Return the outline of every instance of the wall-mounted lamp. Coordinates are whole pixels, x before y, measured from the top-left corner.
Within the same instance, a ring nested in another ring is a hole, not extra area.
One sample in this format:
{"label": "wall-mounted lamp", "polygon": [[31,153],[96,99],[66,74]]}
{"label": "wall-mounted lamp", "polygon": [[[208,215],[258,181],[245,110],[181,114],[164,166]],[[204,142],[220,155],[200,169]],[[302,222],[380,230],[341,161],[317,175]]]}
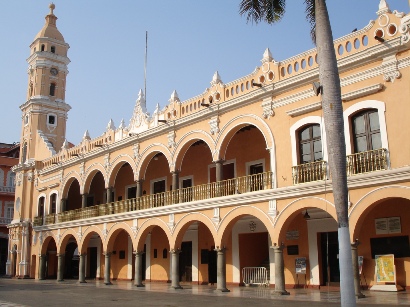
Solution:
{"label": "wall-mounted lamp", "polygon": [[263,84],[259,83],[252,82],[252,86],[262,87],[262,85]]}
{"label": "wall-mounted lamp", "polygon": [[374,38],[378,41],[382,43],[385,41],[383,38],[377,35],[375,35]]}
{"label": "wall-mounted lamp", "polygon": [[310,219],[310,215],[308,213],[307,208],[306,211],[304,215],[304,219]]}
{"label": "wall-mounted lamp", "polygon": [[323,89],[321,85],[320,86],[320,82],[313,82],[312,87],[313,85],[313,90],[316,96],[317,96],[322,93],[322,89]]}

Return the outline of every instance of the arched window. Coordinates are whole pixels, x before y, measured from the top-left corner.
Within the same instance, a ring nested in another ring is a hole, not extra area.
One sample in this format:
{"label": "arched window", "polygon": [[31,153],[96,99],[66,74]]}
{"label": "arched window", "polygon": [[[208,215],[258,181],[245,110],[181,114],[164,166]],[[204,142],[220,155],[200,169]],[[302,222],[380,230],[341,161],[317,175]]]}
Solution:
{"label": "arched window", "polygon": [[56,208],[57,194],[53,193],[52,195],[51,193],[50,200],[50,212],[51,214],[56,213]]}
{"label": "arched window", "polygon": [[45,45],[43,43],[41,46],[41,51],[45,51]]}
{"label": "arched window", "polygon": [[298,134],[299,150],[299,164],[308,163],[323,160],[322,149],[321,132],[320,125],[315,124],[313,125],[306,126],[300,130]]}
{"label": "arched window", "polygon": [[50,86],[50,91],[49,95],[51,96],[55,96],[56,83],[55,85],[55,83],[51,83]]}
{"label": "arched window", "polygon": [[39,217],[43,217],[44,215],[44,211],[45,197],[43,196],[44,197],[40,197],[38,203],[38,215]]}
{"label": "arched window", "polygon": [[351,120],[352,128],[352,133],[354,152],[356,153],[374,150],[377,149],[382,148],[378,110],[374,109],[368,109],[353,116]]}
{"label": "arched window", "polygon": [[55,53],[55,46],[51,46],[51,52],[54,53]]}

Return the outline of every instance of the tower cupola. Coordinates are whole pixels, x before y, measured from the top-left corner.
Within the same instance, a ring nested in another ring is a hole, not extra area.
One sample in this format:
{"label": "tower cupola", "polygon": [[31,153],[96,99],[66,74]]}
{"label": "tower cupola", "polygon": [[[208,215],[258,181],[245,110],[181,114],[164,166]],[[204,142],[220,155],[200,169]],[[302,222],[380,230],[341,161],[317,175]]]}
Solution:
{"label": "tower cupola", "polygon": [[63,35],[58,31],[56,24],[57,18],[54,14],[53,12],[55,8],[54,2],[49,5],[50,10],[49,14],[45,16],[46,23],[43,27],[38,33],[35,38],[35,40],[39,38],[49,38],[56,39],[56,40],[64,42],[64,40]]}

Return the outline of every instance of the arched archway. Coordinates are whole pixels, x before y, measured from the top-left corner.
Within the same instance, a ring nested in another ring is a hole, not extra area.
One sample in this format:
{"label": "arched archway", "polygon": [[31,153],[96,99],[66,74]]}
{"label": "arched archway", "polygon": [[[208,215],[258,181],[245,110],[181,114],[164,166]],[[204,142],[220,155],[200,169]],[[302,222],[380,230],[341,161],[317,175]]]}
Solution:
{"label": "arched archway", "polygon": [[[145,278],[152,281],[170,281],[171,277],[170,266],[170,257],[169,253],[172,247],[170,244],[172,236],[166,223],[162,219],[156,218],[152,218],[143,222],[140,226],[135,240],[136,244],[136,251],[140,252],[144,251],[145,261],[143,264],[143,272],[145,271]],[[145,270],[144,268],[150,268],[150,270]]]}
{"label": "arched archway", "polygon": [[403,287],[407,287],[410,283],[406,277],[407,264],[410,258],[410,188],[403,186],[386,186],[386,187],[375,189],[368,193],[357,202],[352,209],[350,216],[351,226],[353,230],[351,232],[354,239],[359,241],[358,254],[363,257],[362,274],[370,286],[376,284],[374,277],[374,273],[377,255],[394,255],[395,272],[395,276],[397,284]]}
{"label": "arched archway", "polygon": [[179,150],[179,156],[177,156],[177,164],[176,168],[177,172],[177,188],[182,189],[182,193],[181,202],[186,202],[194,200],[193,193],[192,187],[195,185],[207,184],[209,176],[209,168],[213,163],[211,150],[206,142],[200,139],[189,139]]}
{"label": "arched archway", "polygon": [[83,237],[78,249],[81,255],[86,255],[86,261],[87,265],[85,271],[85,277],[89,279],[98,279],[103,275],[102,270],[102,264],[104,263],[103,254],[103,246],[102,242],[103,234],[100,228],[96,226],[91,226],[86,229],[83,234]]}
{"label": "arched archway", "polygon": [[185,158],[187,152],[191,147],[193,145],[199,141],[201,141],[204,147],[208,147],[211,153],[215,151],[215,142],[209,134],[203,131],[192,131],[186,134],[187,135],[182,136],[175,149],[175,170],[181,170],[183,161]]}
{"label": "arched archway", "polygon": [[111,197],[111,201],[119,201],[136,197],[136,185],[134,179],[134,172],[132,166],[128,162],[122,161],[116,164],[111,173],[110,182],[110,187],[112,187],[111,193],[112,193]]}
{"label": "arched archway", "polygon": [[116,179],[117,179],[119,170],[125,165],[128,164],[130,167],[132,171],[133,177],[133,182],[136,177],[136,166],[134,160],[128,155],[119,155],[113,159],[108,177],[108,182],[107,187],[112,187],[115,185]]}
{"label": "arched archway", "polygon": [[[164,193],[164,192],[172,190],[172,178],[170,166],[172,163],[172,158],[168,148],[161,144],[154,144],[150,146],[142,153],[138,167],[139,171],[138,175],[140,180],[141,188],[141,196],[156,194]],[[162,206],[163,202],[163,197],[159,196],[158,203],[156,198],[154,206]]]}
{"label": "arched archway", "polygon": [[226,159],[226,151],[232,138],[239,130],[248,126],[252,126],[257,128],[263,136],[264,148],[274,148],[275,144],[272,132],[269,127],[262,119],[257,116],[253,114],[245,114],[236,117],[229,121],[221,130],[217,138],[217,145],[216,143],[217,152],[219,152],[219,156],[214,158],[214,160],[222,159]]}
{"label": "arched archway", "polygon": [[216,228],[210,218],[204,214],[200,213],[187,214],[181,218],[175,226],[172,246],[181,251],[179,255],[179,275],[180,281],[187,282],[196,282],[200,284],[210,283],[212,284],[217,282],[216,277],[217,271],[215,246]]}
{"label": "arched archway", "polygon": [[340,279],[338,255],[338,240],[336,216],[334,205],[326,199],[319,197],[303,197],[294,200],[284,206],[280,213],[276,218],[274,222],[273,242],[285,245],[284,255],[285,273],[285,279],[287,284],[296,284],[300,281],[296,275],[295,262],[297,258],[303,258],[306,262],[306,279],[312,285],[316,286],[332,284],[337,286]]}
{"label": "arched archway", "polygon": [[105,179],[103,173],[99,170],[92,170],[88,175],[84,185],[84,194],[87,194],[86,207],[94,206],[101,204],[106,203],[105,186]]}
{"label": "arched archway", "polygon": [[[55,279],[57,276],[57,247],[55,239],[50,235],[45,238],[45,239],[41,247],[41,255],[46,258],[44,259],[45,264],[43,268],[40,264],[40,267],[45,271],[41,273],[43,273],[43,277],[47,279]],[[39,274],[41,274],[40,271]]]}
{"label": "arched archway", "polygon": [[168,165],[168,169],[170,169],[170,165],[172,165],[172,155],[168,148],[164,144],[154,143],[146,148],[141,154],[137,168],[137,178],[144,179],[146,180],[147,170],[148,166],[151,162],[152,159],[159,153],[160,153],[164,156],[165,160]]}
{"label": "arched archway", "polygon": [[117,223],[112,226],[108,231],[109,231],[106,241],[103,245],[105,254],[110,253],[110,268],[111,266],[110,278],[115,279],[126,279],[130,280],[133,278],[134,266],[134,260],[133,253],[134,249],[132,240],[133,236],[133,233],[128,224],[124,223]]}
{"label": "arched archway", "polygon": [[270,188],[275,186],[274,174],[270,174],[271,171],[275,172],[274,153],[274,144],[270,129],[260,122],[257,117],[247,116],[235,118],[224,127],[217,139],[217,145],[219,156],[214,156],[214,160],[223,161],[222,169],[216,175],[216,167],[210,168],[210,181],[212,182],[214,178],[223,178],[223,180],[228,180],[237,177],[251,176],[254,183],[256,183],[239,190],[241,193],[251,191],[265,189],[264,182],[270,182],[266,187]]}
{"label": "arched archway", "polygon": [[61,211],[68,211],[78,209],[82,207],[81,189],[79,181],[74,177],[71,177],[70,179],[66,181],[66,184],[64,190],[64,194],[66,199],[65,204],[65,208]]}
{"label": "arched archway", "polygon": [[216,242],[216,249],[221,249],[225,250],[226,270],[227,282],[232,282],[236,284],[242,284],[243,280],[242,271],[243,267],[260,267],[265,269],[265,277],[267,281],[273,273],[273,254],[270,250],[271,243],[272,223],[269,216],[263,211],[257,207],[250,205],[237,207],[232,209],[223,217],[218,227],[218,236]]}
{"label": "arched archway", "polygon": [[73,229],[67,229],[63,234],[63,236],[59,243],[57,243],[57,253],[59,256],[63,256],[63,260],[59,260],[64,262],[64,266],[63,277],[65,279],[78,279],[79,275],[79,260],[78,239],[76,233]]}

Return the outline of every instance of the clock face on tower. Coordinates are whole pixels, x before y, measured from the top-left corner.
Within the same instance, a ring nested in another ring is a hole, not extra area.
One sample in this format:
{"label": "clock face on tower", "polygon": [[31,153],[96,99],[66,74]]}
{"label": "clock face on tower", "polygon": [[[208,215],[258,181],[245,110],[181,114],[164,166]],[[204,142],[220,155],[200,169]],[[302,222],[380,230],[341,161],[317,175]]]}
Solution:
{"label": "clock face on tower", "polygon": [[58,74],[58,70],[56,68],[52,68],[51,67],[50,72],[53,76],[56,76]]}

